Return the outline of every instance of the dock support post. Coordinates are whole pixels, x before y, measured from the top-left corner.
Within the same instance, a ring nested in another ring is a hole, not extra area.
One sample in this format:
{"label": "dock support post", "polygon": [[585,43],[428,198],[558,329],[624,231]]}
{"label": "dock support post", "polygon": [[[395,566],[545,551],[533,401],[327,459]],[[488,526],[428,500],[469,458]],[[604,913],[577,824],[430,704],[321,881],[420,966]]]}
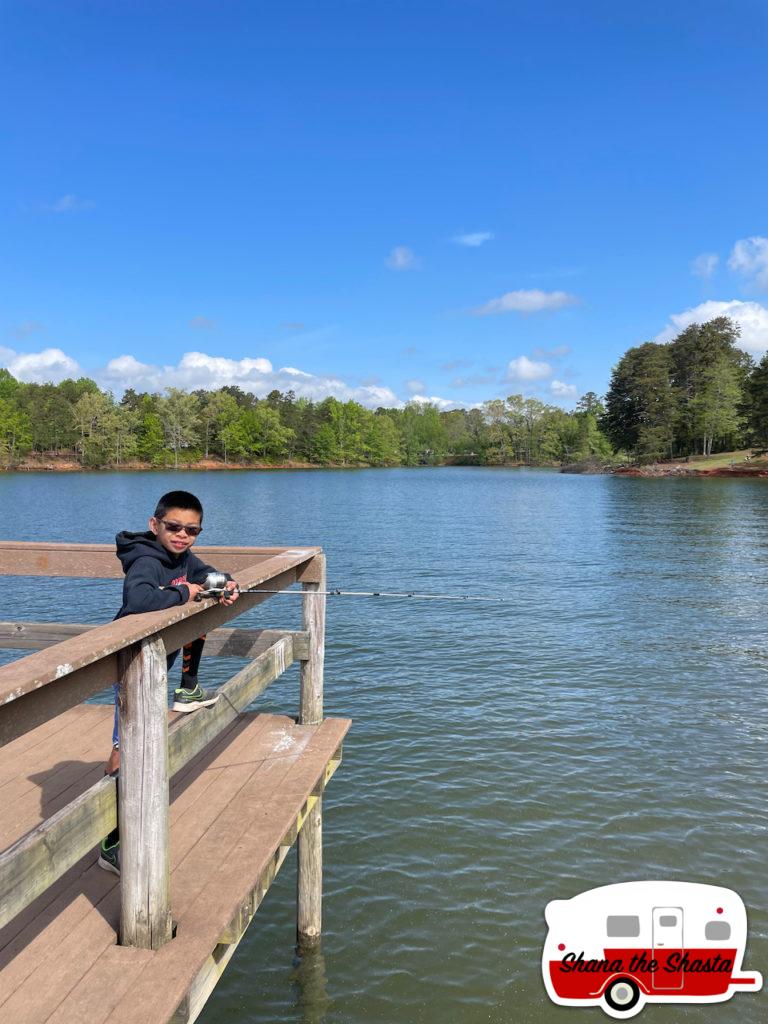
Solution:
{"label": "dock support post", "polygon": [[120,944],[156,950],[171,939],[170,887],[167,674],[165,645],[160,637],[146,639],[121,651],[119,661],[120,674],[119,693],[121,765],[119,775],[120,883],[121,891]]}
{"label": "dock support post", "polygon": [[[323,685],[326,599],[326,579],[325,556],[319,553],[313,560],[313,575],[316,582],[303,582],[302,615],[302,627],[309,635],[309,655],[307,660],[301,662],[300,677],[300,724],[320,724],[323,719]],[[300,950],[307,950],[317,947],[320,942],[322,919],[322,800],[318,799],[297,837],[297,943]]]}

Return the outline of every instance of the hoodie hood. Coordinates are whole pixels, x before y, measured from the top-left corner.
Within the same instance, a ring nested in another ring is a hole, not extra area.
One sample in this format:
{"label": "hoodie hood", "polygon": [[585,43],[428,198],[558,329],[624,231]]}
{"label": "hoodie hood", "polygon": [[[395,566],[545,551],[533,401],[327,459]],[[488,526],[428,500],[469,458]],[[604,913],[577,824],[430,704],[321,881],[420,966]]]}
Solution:
{"label": "hoodie hood", "polygon": [[182,552],[179,556],[167,551],[151,531],[141,532],[122,531],[116,535],[117,556],[122,564],[123,570],[126,574],[130,566],[140,557],[149,557],[156,558],[164,566],[171,568],[177,566],[187,552]]}

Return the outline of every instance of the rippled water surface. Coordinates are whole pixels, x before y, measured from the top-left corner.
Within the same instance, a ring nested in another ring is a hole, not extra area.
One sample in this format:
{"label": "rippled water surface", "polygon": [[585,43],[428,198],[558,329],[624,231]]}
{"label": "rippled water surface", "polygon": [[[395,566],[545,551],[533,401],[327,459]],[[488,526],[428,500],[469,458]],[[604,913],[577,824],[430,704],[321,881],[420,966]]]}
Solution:
{"label": "rippled water surface", "polygon": [[[766,756],[768,681],[768,483],[748,480],[644,480],[485,469],[401,469],[372,471],[0,477],[1,535],[7,539],[110,542],[118,528],[142,529],[159,493],[171,485],[197,491],[206,506],[204,541],[211,544],[322,545],[328,556],[329,586],[347,589],[400,589],[494,596],[494,603],[329,598],[325,711],[354,718],[342,765],[325,799],[325,929],[322,953],[298,963],[293,956],[295,866],[289,859],[202,1016],[202,1024],[433,1022],[541,1023],[605,1018],[600,1011],[554,1007],[548,1001],[539,975],[545,904],[599,884],[642,878],[709,881],[737,889],[749,907],[750,935],[745,967],[768,972],[768,874]],[[119,605],[119,583],[5,579],[0,618],[96,621],[110,618]],[[758,1022],[768,1018],[768,996],[740,994],[729,1003],[708,1007],[654,1006],[642,1011],[644,1022]],[[262,626],[296,626],[298,599],[280,595],[248,616]],[[293,670],[263,695],[264,708],[293,712],[298,680]],[[223,681],[238,663],[213,658],[203,663],[210,682]]]}

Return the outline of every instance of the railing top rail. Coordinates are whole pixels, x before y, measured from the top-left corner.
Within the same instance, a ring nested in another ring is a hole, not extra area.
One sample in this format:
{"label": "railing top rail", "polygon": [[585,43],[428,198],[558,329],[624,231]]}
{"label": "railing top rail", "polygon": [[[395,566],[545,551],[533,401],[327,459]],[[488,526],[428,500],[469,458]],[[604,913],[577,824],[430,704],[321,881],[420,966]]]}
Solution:
{"label": "railing top rail", "polygon": [[[0,667],[0,743],[3,738],[3,716],[22,698],[36,697],[53,683],[61,684],[77,675],[88,692],[95,693],[116,679],[116,655],[118,651],[149,636],[158,635],[167,641],[168,650],[174,650],[190,639],[219,626],[266,599],[263,594],[243,595],[236,604],[229,606],[208,602],[184,604],[167,610],[131,615],[105,624]],[[314,557],[322,552],[320,547],[278,548],[276,553],[238,572],[237,578],[243,590],[271,581],[278,590],[300,579],[309,578],[306,573]],[[194,623],[185,621],[194,618]]]}
{"label": "railing top rail", "polygon": [[[123,574],[122,566],[117,557],[114,544],[51,543],[14,541],[0,541],[0,575],[18,575],[91,578],[121,578]],[[206,561],[214,562],[217,569],[234,573],[285,552],[301,550],[315,553],[320,549],[312,548],[212,546],[195,545],[194,553]]]}

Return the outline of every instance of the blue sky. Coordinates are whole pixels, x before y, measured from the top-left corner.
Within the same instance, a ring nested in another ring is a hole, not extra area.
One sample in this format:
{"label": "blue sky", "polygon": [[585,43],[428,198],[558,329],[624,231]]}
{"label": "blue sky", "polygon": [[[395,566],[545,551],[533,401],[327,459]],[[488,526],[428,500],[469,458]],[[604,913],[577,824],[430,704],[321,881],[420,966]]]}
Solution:
{"label": "blue sky", "polygon": [[21,378],[42,380],[87,373],[111,388],[213,387],[233,382],[262,395],[275,386],[316,397],[354,397],[372,406],[423,398],[464,406],[520,391],[568,407],[585,391],[605,392],[612,366],[628,347],[725,311],[742,323],[744,346],[757,357],[768,347],[768,238],[765,111],[768,9],[762,1],[644,3],[379,0],[99,2],[4,2],[0,36],[3,158],[0,167],[0,362]]}

